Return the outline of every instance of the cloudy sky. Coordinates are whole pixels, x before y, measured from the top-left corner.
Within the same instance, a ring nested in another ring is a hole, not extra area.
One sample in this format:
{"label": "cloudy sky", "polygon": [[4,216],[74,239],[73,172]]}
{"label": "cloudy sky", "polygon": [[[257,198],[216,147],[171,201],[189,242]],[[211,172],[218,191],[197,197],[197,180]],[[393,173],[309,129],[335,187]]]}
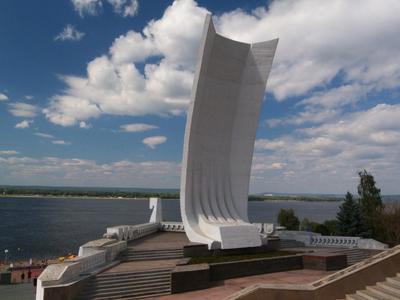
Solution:
{"label": "cloudy sky", "polygon": [[3,0],[0,4],[0,184],[29,185],[106,186],[178,188],[179,184],[184,128],[201,32],[206,12],[212,13],[218,32],[233,39],[249,42],[256,42],[276,38],[280,39],[260,118],[252,169],[251,192],[285,192],[342,193],[355,190],[358,170],[365,169],[373,173],[384,194],[399,193],[400,167],[400,0],[342,0],[210,1],[178,0],[174,1],[140,0],[43,0],[39,6],[35,1]]}

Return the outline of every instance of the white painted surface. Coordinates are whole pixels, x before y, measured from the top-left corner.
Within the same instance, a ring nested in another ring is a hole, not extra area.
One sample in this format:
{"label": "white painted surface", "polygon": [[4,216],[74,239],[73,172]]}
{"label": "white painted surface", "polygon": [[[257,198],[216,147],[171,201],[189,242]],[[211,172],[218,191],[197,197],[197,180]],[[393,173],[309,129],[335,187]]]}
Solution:
{"label": "white painted surface", "polygon": [[150,198],[149,203],[150,209],[152,209],[152,212],[149,223],[158,223],[162,222],[162,202],[160,198]]}
{"label": "white painted surface", "polygon": [[181,214],[186,233],[190,241],[208,244],[209,248],[233,248],[261,246],[261,239],[256,227],[248,222],[247,208],[250,173],[255,138],[262,101],[278,40],[252,44],[240,43],[216,34],[210,14],[206,18],[203,34],[200,57],[195,75],[190,106],[188,112],[184,145],[181,182]]}

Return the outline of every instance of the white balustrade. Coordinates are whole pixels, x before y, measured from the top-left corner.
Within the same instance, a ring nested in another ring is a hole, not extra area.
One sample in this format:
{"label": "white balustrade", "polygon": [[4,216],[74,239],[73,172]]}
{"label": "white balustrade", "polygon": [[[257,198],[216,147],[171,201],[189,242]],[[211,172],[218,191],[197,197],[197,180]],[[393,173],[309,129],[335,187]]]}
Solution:
{"label": "white balustrade", "polygon": [[358,243],[360,239],[359,237],[334,236],[333,236],[312,235],[314,236],[311,236],[310,246],[329,247],[335,247],[352,248],[356,248],[358,247]]}
{"label": "white balustrade", "polygon": [[183,223],[179,222],[161,222],[160,226],[160,230],[162,231],[173,232],[185,232],[184,226]]}
{"label": "white balustrade", "polygon": [[121,241],[123,240],[126,241],[134,240],[153,233],[158,231],[159,227],[159,223],[143,223],[145,224],[131,225],[121,225],[112,227],[108,227],[106,232],[105,237],[114,237]]}

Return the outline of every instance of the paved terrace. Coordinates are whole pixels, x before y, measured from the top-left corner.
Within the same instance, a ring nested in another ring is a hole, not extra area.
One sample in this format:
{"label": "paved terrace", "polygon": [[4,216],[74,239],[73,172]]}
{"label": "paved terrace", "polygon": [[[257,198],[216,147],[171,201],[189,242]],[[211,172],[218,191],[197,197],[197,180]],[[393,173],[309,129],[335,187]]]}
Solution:
{"label": "paved terrace", "polygon": [[190,243],[185,233],[175,232],[158,232],[148,236],[135,240],[129,242],[127,247],[131,247],[137,250],[152,250],[171,249],[182,248],[186,245]]}
{"label": "paved terrace", "polygon": [[[293,271],[281,272],[259,275],[237,278],[215,282],[211,288],[195,291],[147,299],[173,300],[188,299],[194,300],[199,299],[222,299],[251,285],[257,283],[276,283],[299,284],[312,282],[331,273],[322,271],[312,270],[297,270]],[[128,243],[128,248],[139,251],[148,250],[159,250],[183,248],[184,245],[191,244],[184,233],[168,232],[159,232],[140,239],[132,241]],[[119,273],[126,272],[134,272],[167,268],[174,268],[180,259],[163,259],[161,260],[152,260],[132,261],[122,262],[118,265],[107,270],[103,274]]]}
{"label": "paved terrace", "polygon": [[329,272],[313,270],[296,270],[294,271],[290,271],[273,273],[250,276],[219,281],[215,282],[212,288],[165,296],[154,298],[146,298],[148,299],[171,300],[221,300],[247,287],[257,283],[284,284],[299,284],[310,283],[334,272]]}

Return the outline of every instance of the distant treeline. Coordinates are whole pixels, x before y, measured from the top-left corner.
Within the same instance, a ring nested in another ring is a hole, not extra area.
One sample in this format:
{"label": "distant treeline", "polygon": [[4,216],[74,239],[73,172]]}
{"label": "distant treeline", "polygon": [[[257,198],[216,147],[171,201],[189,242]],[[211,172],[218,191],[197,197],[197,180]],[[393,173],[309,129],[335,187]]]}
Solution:
{"label": "distant treeline", "polygon": [[276,201],[280,200],[285,201],[289,200],[298,201],[342,201],[343,199],[339,197],[322,195],[250,195],[249,197],[249,201]]}
{"label": "distant treeline", "polygon": [[95,197],[102,198],[100,197],[109,198],[146,198],[155,197],[167,199],[179,199],[179,193],[157,192],[138,192],[116,191],[95,191],[91,190],[87,191],[83,190],[69,190],[57,189],[27,188],[0,188],[0,194],[6,196],[36,196],[73,197]]}
{"label": "distant treeline", "polygon": [[[52,189],[52,188],[6,187],[0,187],[0,196],[30,196],[63,197],[86,197],[109,198],[145,198],[156,197],[164,199],[179,199],[179,192],[147,191],[126,191],[112,190],[108,191],[94,190],[93,189],[89,190],[77,189],[79,190],[56,188]],[[272,201],[280,200],[309,201],[341,201],[342,198],[332,196],[320,195],[249,195],[249,201]]]}

